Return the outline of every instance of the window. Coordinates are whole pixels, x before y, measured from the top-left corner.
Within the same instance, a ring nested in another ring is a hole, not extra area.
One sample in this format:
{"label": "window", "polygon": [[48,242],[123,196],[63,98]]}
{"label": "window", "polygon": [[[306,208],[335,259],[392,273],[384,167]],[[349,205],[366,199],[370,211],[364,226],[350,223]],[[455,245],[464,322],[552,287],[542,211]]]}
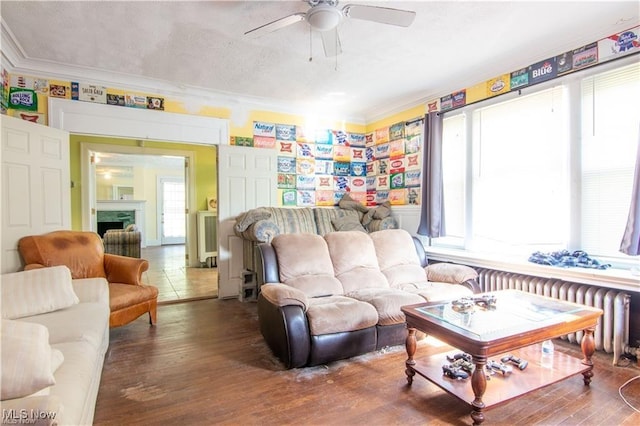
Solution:
{"label": "window", "polygon": [[466,172],[465,160],[467,151],[466,146],[466,122],[464,113],[454,116],[443,118],[443,145],[442,150],[443,160],[443,171],[445,214],[445,225],[447,236],[438,239],[438,244],[452,246],[460,246],[464,245],[465,227],[465,187]]}
{"label": "window", "polygon": [[490,251],[510,251],[523,246],[528,252],[533,248],[558,248],[566,245],[568,237],[565,223],[568,210],[566,157],[567,141],[565,127],[566,119],[563,104],[563,88],[553,88],[488,107],[480,108],[473,113],[473,191],[472,240],[475,245]]}
{"label": "window", "polygon": [[640,111],[640,63],[587,78],[582,81],[581,100],[582,108],[581,115],[582,119],[581,194],[581,220],[580,247],[589,253],[597,253],[603,256],[622,256],[618,252],[630,205],[638,139]]}
{"label": "window", "polygon": [[481,252],[527,255],[537,250],[581,249],[608,262],[630,260],[618,251],[629,208],[638,139],[640,100],[640,66],[638,62],[605,71],[595,69],[556,80],[527,94],[504,101],[497,99],[490,105],[486,102],[446,114],[443,127],[443,167],[446,237],[434,239],[430,243],[437,246],[452,245]]}

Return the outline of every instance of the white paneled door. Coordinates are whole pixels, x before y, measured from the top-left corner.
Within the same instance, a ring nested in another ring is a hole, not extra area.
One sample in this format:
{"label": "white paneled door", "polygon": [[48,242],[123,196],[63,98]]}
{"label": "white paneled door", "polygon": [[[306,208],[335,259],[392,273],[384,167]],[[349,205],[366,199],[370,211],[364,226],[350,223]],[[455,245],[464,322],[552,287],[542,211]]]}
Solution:
{"label": "white paneled door", "polygon": [[218,251],[219,291],[219,298],[238,297],[243,282],[241,277],[243,262],[242,240],[234,234],[233,229],[236,217],[241,213],[253,208],[265,206],[277,206],[277,174],[276,170],[277,162],[276,150],[224,145],[220,145],[218,151],[218,177],[219,247]]}
{"label": "white paneled door", "polygon": [[70,199],[69,133],[65,131],[2,115],[1,119],[2,129],[1,149],[2,159],[1,188],[2,210],[2,243],[1,269],[2,273],[18,271],[21,267],[21,261],[17,249],[17,242],[23,236],[40,234],[52,231],[71,228]]}

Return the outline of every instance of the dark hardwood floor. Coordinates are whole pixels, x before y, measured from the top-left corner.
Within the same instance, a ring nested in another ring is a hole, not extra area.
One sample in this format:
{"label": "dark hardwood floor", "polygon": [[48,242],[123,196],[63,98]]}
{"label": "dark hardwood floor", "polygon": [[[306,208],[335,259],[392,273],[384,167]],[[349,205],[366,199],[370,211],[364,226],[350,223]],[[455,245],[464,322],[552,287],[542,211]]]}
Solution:
{"label": "dark hardwood floor", "polygon": [[[145,316],[126,326],[111,330],[111,341],[104,365],[94,421],[96,425],[218,424],[303,425],[419,425],[471,425],[469,406],[422,378],[416,377],[411,388],[407,386],[404,372],[405,350],[399,347],[321,366],[303,369],[285,370],[273,356],[260,335],[255,303],[243,303],[233,300],[211,299],[158,307],[158,326],[150,327]],[[487,411],[485,425],[640,425],[640,415],[623,402],[618,393],[618,387],[631,378],[640,375],[640,369],[634,364],[624,367],[612,367],[612,355],[599,352],[594,356],[595,374],[590,388],[584,386],[580,374]],[[640,408],[640,380],[634,380],[623,390],[623,394],[636,408]],[[420,341],[417,354],[429,355],[447,349],[432,341]],[[555,350],[580,355],[579,346],[557,341]],[[486,392],[492,392],[490,380]]]}

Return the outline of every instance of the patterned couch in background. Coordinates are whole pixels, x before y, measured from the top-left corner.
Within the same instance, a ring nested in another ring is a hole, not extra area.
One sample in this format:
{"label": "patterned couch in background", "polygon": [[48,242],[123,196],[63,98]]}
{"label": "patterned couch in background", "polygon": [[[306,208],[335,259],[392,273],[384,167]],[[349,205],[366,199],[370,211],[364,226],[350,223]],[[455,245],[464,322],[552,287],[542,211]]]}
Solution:
{"label": "patterned couch in background", "polygon": [[130,225],[123,230],[112,229],[106,231],[103,238],[104,250],[105,253],[137,258],[141,258],[141,233],[135,225]]}
{"label": "patterned couch in background", "polygon": [[256,248],[259,243],[269,243],[277,234],[308,233],[323,236],[329,232],[340,231],[360,230],[368,233],[385,229],[396,229],[398,226],[391,214],[389,205],[381,205],[374,208],[368,208],[357,203],[353,203],[347,198],[339,207],[310,207],[296,208],[274,207],[263,207],[250,210],[238,216],[233,230],[237,236],[243,239],[243,267],[249,271],[257,272],[261,266],[257,264]]}

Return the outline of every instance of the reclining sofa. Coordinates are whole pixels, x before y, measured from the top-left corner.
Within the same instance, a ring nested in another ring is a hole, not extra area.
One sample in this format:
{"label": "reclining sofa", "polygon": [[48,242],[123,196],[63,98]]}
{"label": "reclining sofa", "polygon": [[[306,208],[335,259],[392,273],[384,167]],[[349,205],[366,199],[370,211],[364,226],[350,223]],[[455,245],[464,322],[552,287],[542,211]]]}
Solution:
{"label": "reclining sofa", "polygon": [[[269,243],[276,236],[281,234],[302,233],[316,234],[322,236],[333,231],[358,230],[368,232],[397,228],[396,220],[391,216],[390,206],[383,205],[373,208],[368,208],[355,201],[349,201],[349,197],[345,196],[338,207],[308,207],[298,208],[276,207],[262,207],[250,210],[238,216],[234,228],[235,234],[243,240],[243,268],[249,271],[256,272],[259,268],[256,250],[258,245],[262,243]],[[261,277],[258,273],[257,284],[262,285]]]}
{"label": "reclining sofa", "polygon": [[330,232],[322,236],[315,234],[279,234],[272,241],[258,245],[263,282],[258,298],[258,314],[261,333],[274,354],[289,368],[318,365],[404,343],[407,335],[405,317],[401,310],[402,306],[438,300],[452,300],[479,292],[476,271],[466,266],[443,263],[427,265],[424,249],[420,241],[402,229],[389,229],[368,234],[357,231]]}

